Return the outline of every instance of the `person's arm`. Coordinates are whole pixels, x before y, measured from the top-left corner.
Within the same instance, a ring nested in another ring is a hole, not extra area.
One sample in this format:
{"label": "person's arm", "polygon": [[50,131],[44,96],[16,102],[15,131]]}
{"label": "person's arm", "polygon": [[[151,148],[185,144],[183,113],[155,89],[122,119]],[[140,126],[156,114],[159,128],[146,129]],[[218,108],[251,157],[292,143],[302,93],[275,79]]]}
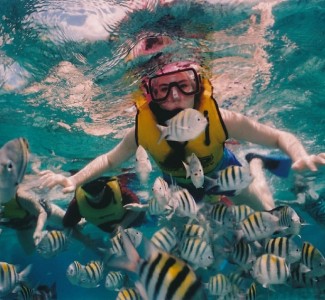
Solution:
{"label": "person's arm", "polygon": [[325,165],[325,153],[321,153],[317,155],[309,155],[300,141],[292,134],[288,132],[276,129],[253,120],[241,114],[222,109],[220,109],[221,115],[227,129],[229,137],[254,143],[269,147],[278,148],[290,156],[293,162],[292,168],[296,170],[303,170],[308,168],[312,171],[317,171],[317,164]]}
{"label": "person's arm", "polygon": [[66,177],[60,174],[56,174],[51,171],[47,170],[40,173],[42,177],[41,178],[42,183],[41,188],[46,187],[51,188],[58,184],[59,184],[65,188],[61,192],[66,193],[72,192],[79,186],[85,183],[97,178],[105,172],[114,168],[130,158],[131,156],[135,154],[137,147],[135,139],[135,128],[132,128],[126,135],[120,143],[113,149],[107,153],[99,156],[92,161],[81,170],[72,176]]}
{"label": "person's arm", "polygon": [[22,208],[26,210],[29,213],[37,218],[36,226],[34,232],[33,237],[35,245],[36,245],[40,242],[42,235],[42,231],[44,227],[47,220],[47,213],[40,203],[39,204],[39,199],[33,197],[24,193],[22,194],[18,188],[18,199],[17,199]]}

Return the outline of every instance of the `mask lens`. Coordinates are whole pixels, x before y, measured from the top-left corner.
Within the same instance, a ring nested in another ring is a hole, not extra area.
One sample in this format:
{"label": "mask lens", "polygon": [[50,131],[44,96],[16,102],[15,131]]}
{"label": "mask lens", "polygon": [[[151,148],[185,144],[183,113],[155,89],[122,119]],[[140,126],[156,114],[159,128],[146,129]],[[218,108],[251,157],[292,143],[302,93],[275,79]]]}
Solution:
{"label": "mask lens", "polygon": [[166,100],[170,93],[172,88],[175,87],[181,92],[185,95],[193,95],[199,92],[199,83],[198,76],[196,72],[193,68],[189,68],[184,70],[171,72],[159,75],[152,77],[149,81],[149,91],[151,95],[152,100],[156,102],[161,102]]}

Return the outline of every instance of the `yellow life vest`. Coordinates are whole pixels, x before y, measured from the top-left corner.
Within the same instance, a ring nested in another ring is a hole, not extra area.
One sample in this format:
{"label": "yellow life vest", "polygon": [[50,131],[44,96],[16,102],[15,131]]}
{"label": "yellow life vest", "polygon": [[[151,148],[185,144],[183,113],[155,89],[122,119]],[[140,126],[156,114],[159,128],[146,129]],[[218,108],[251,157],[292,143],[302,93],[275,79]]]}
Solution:
{"label": "yellow life vest", "polygon": [[[199,159],[206,174],[215,169],[223,156],[224,147],[224,143],[227,138],[227,131],[224,124],[217,104],[213,97],[212,84],[206,79],[202,79],[203,89],[198,105],[196,109],[208,118],[208,124],[205,131],[196,138],[187,142],[185,146],[185,157],[189,156],[194,152]],[[163,163],[169,153],[173,151],[165,139],[158,143],[161,134],[156,125],[157,123],[156,119],[143,95],[137,94],[136,103],[138,110],[136,121],[136,134],[137,144],[143,146],[150,154],[162,171],[175,177],[186,178],[186,172],[185,168],[166,169]]]}
{"label": "yellow life vest", "polygon": [[21,206],[17,200],[17,196],[16,196],[8,202],[3,205],[4,207],[2,212],[1,215],[2,218],[15,219],[23,219],[27,217],[28,216],[28,212],[24,209]]}
{"label": "yellow life vest", "polygon": [[81,186],[77,188],[75,196],[77,201],[80,213],[86,220],[96,225],[112,222],[112,223],[116,222],[121,221],[124,216],[126,211],[123,207],[121,190],[117,179],[113,178],[106,183],[112,189],[113,193],[113,200],[106,207],[98,209],[91,206],[88,202],[84,191]]}

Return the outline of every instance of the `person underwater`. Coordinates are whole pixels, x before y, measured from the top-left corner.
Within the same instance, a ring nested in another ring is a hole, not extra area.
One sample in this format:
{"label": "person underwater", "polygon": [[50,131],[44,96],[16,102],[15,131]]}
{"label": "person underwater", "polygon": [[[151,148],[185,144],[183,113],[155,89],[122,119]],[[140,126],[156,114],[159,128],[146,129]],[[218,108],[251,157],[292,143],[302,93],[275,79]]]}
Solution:
{"label": "person underwater", "polygon": [[95,180],[89,182],[77,188],[73,197],[63,218],[63,227],[73,227],[79,223],[82,218],[96,226],[105,232],[112,233],[116,230],[117,226],[122,226],[126,228],[140,225],[144,219],[145,214],[140,212],[127,211],[123,206],[132,203],[139,203],[139,200],[135,193],[128,189],[124,183],[124,180],[118,177],[100,177]]}

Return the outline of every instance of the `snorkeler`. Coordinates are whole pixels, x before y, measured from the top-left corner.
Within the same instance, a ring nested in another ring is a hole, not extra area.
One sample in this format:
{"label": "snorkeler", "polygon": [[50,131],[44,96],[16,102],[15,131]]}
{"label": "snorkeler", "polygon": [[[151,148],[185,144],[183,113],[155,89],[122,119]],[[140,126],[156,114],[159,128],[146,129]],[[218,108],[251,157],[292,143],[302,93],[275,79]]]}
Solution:
{"label": "snorkeler", "polygon": [[[96,178],[105,172],[114,168],[134,155],[139,144],[143,146],[153,158],[166,177],[172,177],[177,183],[186,181],[184,168],[181,162],[193,152],[201,160],[205,175],[210,176],[215,172],[225,168],[230,165],[239,164],[236,158],[225,146],[225,141],[229,138],[246,141],[272,148],[278,148],[288,155],[292,160],[292,169],[299,171],[306,169],[317,172],[317,165],[325,165],[325,153],[314,155],[309,155],[301,143],[293,134],[270,127],[257,122],[241,114],[219,108],[212,95],[212,87],[210,81],[204,77],[198,64],[185,61],[160,65],[159,70],[153,75],[143,78],[142,91],[135,100],[138,110],[135,127],[131,128],[121,142],[113,149],[95,159],[73,176],[66,177],[48,170],[41,172],[42,186],[51,188],[58,184],[62,185],[64,193],[71,192],[84,183]],[[159,146],[160,132],[156,125],[159,124],[165,126],[167,121],[186,108],[192,108],[203,113],[209,121],[205,131],[193,140],[182,142],[162,140]],[[254,157],[250,163],[252,174],[255,178],[252,183],[237,196],[231,198],[235,204],[244,203],[257,210],[274,208],[274,201],[262,173],[259,179],[255,173],[262,171],[263,160]]]}
{"label": "snorkeler", "polygon": [[70,203],[66,212],[63,218],[63,227],[73,227],[78,224],[83,217],[88,222],[93,224],[102,230],[106,232],[112,233],[116,230],[117,226],[121,225],[125,228],[140,225],[145,214],[126,210],[123,206],[132,203],[139,203],[138,197],[130,190],[125,185],[122,176],[120,176],[121,180],[117,177],[101,177],[95,180],[89,182],[77,188],[75,192],[74,197]]}

